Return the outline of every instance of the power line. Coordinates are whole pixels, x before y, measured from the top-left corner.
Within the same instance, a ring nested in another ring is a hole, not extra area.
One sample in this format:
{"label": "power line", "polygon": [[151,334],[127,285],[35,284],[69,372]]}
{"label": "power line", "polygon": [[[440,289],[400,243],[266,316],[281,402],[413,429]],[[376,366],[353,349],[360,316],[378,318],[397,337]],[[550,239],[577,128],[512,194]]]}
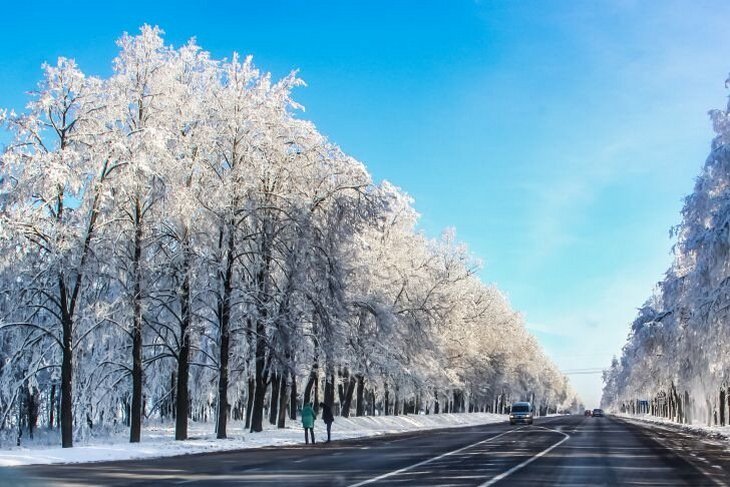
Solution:
{"label": "power line", "polygon": [[586,368],[582,369],[573,369],[569,370],[561,371],[564,375],[577,375],[598,374],[603,373],[604,369],[602,368]]}

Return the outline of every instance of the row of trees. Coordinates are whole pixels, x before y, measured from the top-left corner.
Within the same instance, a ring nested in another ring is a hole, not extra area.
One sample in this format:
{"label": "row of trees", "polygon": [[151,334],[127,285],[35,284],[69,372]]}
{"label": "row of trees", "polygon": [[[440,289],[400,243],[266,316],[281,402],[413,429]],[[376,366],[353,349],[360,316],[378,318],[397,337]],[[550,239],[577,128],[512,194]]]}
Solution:
{"label": "row of trees", "polygon": [[152,418],[175,421],[176,439],[186,439],[189,420],[214,421],[218,438],[226,438],[229,419],[245,421],[252,431],[261,431],[266,420],[283,427],[302,402],[325,400],[344,416],[420,412],[503,410],[510,399],[529,396],[547,408],[574,400],[571,389],[498,290],[477,280],[475,261],[450,231],[433,240],[416,231],[417,215],[408,196],[388,183],[374,184],[364,166],[324,138],[311,123],[296,117],[299,106],[291,97],[292,89],[304,83],[294,73],[276,82],[246,59],[215,60],[192,41],[178,49],[165,44],[158,28],[144,26],[138,36],[123,35],[108,79],[86,76],[69,58],[44,67],[44,75],[24,114],[2,113],[2,122],[14,136],[0,160],[0,428],[60,427],[62,446],[72,447],[74,437],[112,425],[128,425],[132,442],[139,442],[142,423]]}
{"label": "row of trees", "polygon": [[620,359],[614,359],[610,368],[604,372],[603,405],[615,410],[648,413],[687,423],[695,421],[725,425],[730,421],[729,387],[730,378],[730,215],[730,105],[724,110],[714,110],[710,112],[716,134],[709,155],[695,185],[693,193],[686,198],[682,213],[682,222],[672,230],[676,240],[673,263],[651,297],[639,310]]}

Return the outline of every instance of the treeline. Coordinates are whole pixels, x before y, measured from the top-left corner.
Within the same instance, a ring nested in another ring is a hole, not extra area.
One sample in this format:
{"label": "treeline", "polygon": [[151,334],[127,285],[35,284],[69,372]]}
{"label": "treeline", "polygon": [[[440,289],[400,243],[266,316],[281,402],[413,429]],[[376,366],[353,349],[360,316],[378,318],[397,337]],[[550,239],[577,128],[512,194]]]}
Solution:
{"label": "treeline", "polygon": [[0,429],[60,428],[62,445],[112,425],[129,427],[131,442],[139,442],[142,424],[150,419],[175,421],[175,438],[185,440],[189,421],[214,421],[218,438],[226,438],[228,420],[244,421],[251,431],[262,431],[265,421],[283,427],[303,403],[325,401],[343,416],[502,410],[513,399],[528,397],[545,408],[555,408],[574,399],[566,380],[544,354],[500,292],[475,277],[476,262],[450,231],[434,241],[416,230],[417,215],[408,196],[389,183],[374,184],[365,167],[324,138],[311,123],[296,116],[300,107],[291,97],[292,89],[304,83],[293,73],[278,81],[255,68],[250,57],[215,60],[192,41],[177,49],[164,43],[159,29],[145,26],[137,36],[123,35],[109,78],[86,77],[71,59],[44,66],[44,75],[24,114],[3,112],[1,121],[13,136],[0,161]]}
{"label": "treeline", "polygon": [[730,423],[730,327],[730,202],[730,106],[724,110],[714,110],[710,112],[716,134],[709,155],[695,184],[693,193],[686,198],[682,212],[682,222],[672,230],[676,240],[673,263],[651,297],[639,310],[620,359],[614,359],[610,368],[604,372],[603,405],[615,410],[631,413],[646,413],[668,418],[681,423],[704,422],[709,425],[724,425]]}

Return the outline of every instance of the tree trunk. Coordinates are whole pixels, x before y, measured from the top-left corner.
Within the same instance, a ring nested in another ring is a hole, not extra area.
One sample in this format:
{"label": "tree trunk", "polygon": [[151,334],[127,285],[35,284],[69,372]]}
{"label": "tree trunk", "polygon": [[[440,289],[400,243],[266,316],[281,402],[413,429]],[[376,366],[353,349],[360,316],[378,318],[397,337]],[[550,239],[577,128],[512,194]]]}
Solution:
{"label": "tree trunk", "polygon": [[393,408],[393,415],[398,417],[399,413],[399,388],[397,384],[396,384],[394,393]]}
{"label": "tree trunk", "polygon": [[176,373],[173,371],[170,378],[170,394],[168,404],[168,414],[174,419],[176,416],[175,408],[176,388],[177,379],[176,378]]}
{"label": "tree trunk", "polygon": [[255,393],[255,380],[252,375],[248,380],[248,388],[246,410],[246,414],[245,427],[246,429],[250,428],[251,424],[251,419],[253,406],[253,402]]}
{"label": "tree trunk", "polygon": [[328,368],[330,371],[326,377],[325,389],[324,394],[324,403],[332,409],[334,405],[335,399],[335,379],[334,374],[328,366]]}
{"label": "tree trunk", "polygon": [[357,379],[354,377],[350,377],[350,380],[347,386],[344,397],[344,401],[341,407],[341,416],[347,418],[349,417],[351,404],[355,387],[357,384]]}
{"label": "tree trunk", "polygon": [[223,278],[223,293],[218,305],[218,315],[220,319],[220,341],[218,398],[217,439],[223,439],[227,437],[228,399],[229,375],[230,335],[230,324],[231,304],[230,299],[232,291],[234,238],[233,222],[229,226],[226,254],[225,271]]}
{"label": "tree trunk", "polygon": [[356,402],[357,400],[356,409],[356,416],[359,417],[364,416],[365,412],[364,395],[364,375],[357,375],[357,383]]}
{"label": "tree trunk", "polygon": [[230,339],[228,327],[228,315],[226,317],[224,326],[222,318],[221,323],[221,335],[218,392],[218,414],[216,430],[218,439],[223,439],[227,438],[227,422],[229,405],[228,400],[229,368],[229,347]]}
{"label": "tree trunk", "polygon": [[287,379],[289,375],[287,371],[285,371],[280,374],[279,397],[277,428],[285,428],[286,419],[287,415],[287,409],[289,397],[288,384]]}
{"label": "tree trunk", "polygon": [[313,394],[312,402],[314,405],[315,409],[315,411],[318,406],[319,400],[319,378],[318,376],[314,383]]}
{"label": "tree trunk", "polygon": [[719,418],[720,426],[725,426],[726,420],[725,413],[726,415],[726,398],[725,400],[726,393],[724,388],[721,388],[719,396]]}
{"label": "tree trunk", "polygon": [[252,408],[250,432],[261,432],[263,429],[263,411],[265,399],[266,387],[266,382],[262,374],[256,373],[254,396]]}
{"label": "tree trunk", "polygon": [[27,391],[27,410],[29,439],[30,437],[31,441],[34,437],[34,431],[37,425],[38,413],[38,404],[36,395],[33,387],[28,387],[26,393]]}
{"label": "tree trunk", "polygon": [[[98,213],[99,193],[95,193],[81,253],[79,262],[76,268],[76,274],[72,288],[67,288],[63,274],[59,271],[57,278],[59,295],[58,308],[62,331],[61,342],[62,353],[61,376],[61,393],[60,410],[58,415],[61,425],[62,448],[68,448],[73,446],[73,398],[72,387],[73,365],[73,340],[74,318],[75,308],[82,284],[84,266],[90,252],[91,241],[94,233],[96,220]],[[64,204],[64,197],[62,189],[57,197],[58,205],[55,218],[60,224],[63,220]],[[60,141],[61,151],[66,147],[66,134],[64,131]]]}
{"label": "tree trunk", "polygon": [[182,251],[185,252],[184,260],[181,305],[181,312],[180,335],[179,341],[181,345],[178,356],[177,385],[176,418],[175,440],[187,440],[188,428],[189,402],[189,392],[188,388],[189,372],[190,334],[190,326],[192,323],[192,313],[190,299],[190,275],[187,247]]}
{"label": "tree trunk", "polygon": [[[266,324],[268,317],[268,309],[266,305],[269,300],[268,283],[272,258],[271,237],[272,231],[269,220],[264,216],[261,228],[262,239],[260,248],[261,252],[261,266],[256,274],[257,294],[257,307],[258,315],[256,320],[255,337],[255,389],[250,431],[260,433],[263,429],[263,410],[268,378],[267,347],[267,333]],[[272,360],[270,353],[268,360]]]}
{"label": "tree trunk", "polygon": [[318,361],[315,359],[311,369],[308,381],[305,387],[304,396],[303,400],[305,405],[311,403],[311,395],[313,388],[316,388],[318,379]]}
{"label": "tree trunk", "polygon": [[257,323],[257,332],[255,358],[255,388],[250,430],[252,432],[261,432],[263,429],[263,411],[267,386],[266,355],[265,326],[264,322],[265,316],[261,316]]}
{"label": "tree trunk", "polygon": [[386,382],[384,386],[384,394],[383,405],[384,415],[387,416],[389,415],[389,392],[388,383]]}
{"label": "tree trunk", "polygon": [[187,336],[182,339],[186,342],[180,350],[180,356],[178,360],[177,377],[176,417],[175,436],[175,440],[183,440],[187,439],[187,426],[189,411],[189,393],[188,389],[189,367],[188,359],[189,347],[189,340]]}
{"label": "tree trunk", "polygon": [[345,394],[346,396],[345,386],[348,381],[349,373],[348,369],[344,369],[344,374],[341,368],[338,372],[339,381],[338,382],[337,389],[340,407],[342,410],[343,404],[345,401]]}
{"label": "tree trunk", "polygon": [[277,372],[271,375],[271,391],[269,413],[269,423],[273,425],[277,425],[278,413],[278,407],[280,400],[280,376]]}
{"label": "tree trunk", "polygon": [[142,318],[141,295],[141,272],[142,228],[142,217],[139,199],[135,199],[135,221],[134,246],[132,266],[133,292],[132,298],[133,316],[132,345],[132,398],[130,442],[135,443],[140,441],[141,433],[142,409],[142,384],[143,380],[142,357]]}
{"label": "tree trunk", "polygon": [[289,404],[290,408],[290,418],[293,422],[296,420],[297,408],[297,387],[296,376],[293,370],[291,373],[291,388]]}
{"label": "tree trunk", "polygon": [[49,419],[48,426],[49,424],[49,429],[53,429],[54,425],[54,413],[56,405],[55,406],[56,399],[55,397],[56,393],[56,387],[55,383],[52,383],[50,392],[49,405]]}
{"label": "tree trunk", "polygon": [[[61,371],[61,422],[62,448],[69,448],[73,446],[73,415],[72,392],[72,366],[73,360],[72,337],[73,321],[69,318],[65,312],[62,320],[63,330],[62,364]],[[64,296],[62,293],[62,300]]]}

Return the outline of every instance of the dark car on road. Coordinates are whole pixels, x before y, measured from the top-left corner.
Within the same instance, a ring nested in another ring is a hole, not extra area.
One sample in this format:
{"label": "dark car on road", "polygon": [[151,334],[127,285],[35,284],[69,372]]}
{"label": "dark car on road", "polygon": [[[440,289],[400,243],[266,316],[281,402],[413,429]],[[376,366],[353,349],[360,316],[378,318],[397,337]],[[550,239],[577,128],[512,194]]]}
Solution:
{"label": "dark car on road", "polygon": [[584,416],[592,416],[592,411],[587,409],[584,412]]}
{"label": "dark car on road", "polygon": [[517,402],[512,405],[509,417],[511,426],[518,423],[529,424],[533,424],[533,411],[531,403],[527,402]]}
{"label": "dark car on road", "polygon": [[601,409],[594,409],[592,413],[592,416],[595,417],[604,417],[605,415],[603,410]]}

